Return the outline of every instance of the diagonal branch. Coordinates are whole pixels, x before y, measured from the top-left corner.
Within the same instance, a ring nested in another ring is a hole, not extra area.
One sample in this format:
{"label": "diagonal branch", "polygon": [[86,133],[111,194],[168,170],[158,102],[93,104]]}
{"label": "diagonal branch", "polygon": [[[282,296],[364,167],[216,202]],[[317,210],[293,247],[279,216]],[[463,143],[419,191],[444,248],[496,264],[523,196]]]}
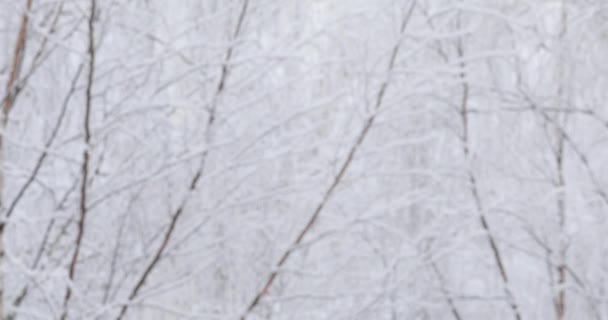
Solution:
{"label": "diagonal branch", "polygon": [[[507,297],[509,306],[513,313],[514,318],[518,320],[522,319],[519,309],[519,307],[509,286],[509,280],[508,275],[500,249],[499,249],[487,219],[479,191],[476,177],[472,169],[467,164],[467,171],[470,188],[481,225],[485,233],[498,270],[504,286],[504,290]],[[461,72],[459,76],[462,82],[462,93],[460,113],[463,131],[462,136],[462,147],[464,156],[467,163],[471,161],[469,134],[470,129],[469,124],[468,108],[470,89],[466,77],[466,65],[463,61],[464,56],[464,52],[461,38],[459,38],[457,45],[458,58],[462,61],[460,64]]]}
{"label": "diagonal branch", "polygon": [[68,105],[71,98],[77,89],[76,86],[82,70],[82,64],[78,69],[73,79],[68,93],[64,99],[60,113],[52,131],[44,146],[44,151],[39,156],[33,169],[28,178],[21,188],[20,188],[15,197],[7,208],[6,215],[6,219],[10,218],[20,201],[34,181],[35,181],[38,174],[49,154],[48,150],[53,143],[60,129],[66,114]]}
{"label": "diagonal branch", "polygon": [[455,320],[462,320],[462,317],[455,303],[452,295],[448,291],[445,286],[445,280],[438,267],[435,261],[430,261],[431,268],[433,271],[439,282],[441,292],[445,299]]}
{"label": "diagonal branch", "polygon": [[[359,133],[355,142],[351,147],[345,159],[341,165],[339,171],[326,191],[307,222],[301,230],[296,238],[282,255],[279,260],[274,269],[270,274],[259,291],[255,295],[240,318],[241,320],[245,320],[260,303],[260,302],[268,293],[279,273],[281,268],[283,267],[302,242],[305,236],[309,233],[327,204],[332,197],[336,189],[341,182],[345,174],[353,161],[354,157],[366,138],[375,121],[377,115],[382,103],[389,84],[390,76],[395,66],[397,58],[401,45],[401,39],[399,39],[391,54],[387,72],[387,78],[381,85],[375,100],[374,111],[367,120]],[[411,17],[416,4],[415,0],[410,7],[401,25],[400,32],[403,34]]]}
{"label": "diagonal branch", "polygon": [[[11,73],[10,81],[7,84],[6,92],[5,92],[0,104],[6,107],[7,110],[6,115],[10,112],[15,104],[20,94],[27,85],[30,78],[35,74],[37,70],[49,56],[53,49],[45,50],[47,46],[50,34],[55,33],[58,21],[63,11],[63,2],[59,2],[56,12],[49,28],[43,38],[41,43],[33,57],[30,65],[27,71],[24,73],[20,72],[23,69],[22,64],[25,51],[25,42],[23,42],[19,60],[13,61],[13,67],[12,71],[18,70],[13,77]],[[18,45],[28,37],[24,33],[24,37],[19,39]],[[14,57],[18,57],[17,52]],[[53,13],[50,11],[49,15]],[[25,17],[27,21],[27,16]]]}
{"label": "diagonal branch", "polygon": [[2,102],[1,110],[0,155],[0,246],[0,319],[4,314],[4,289],[5,261],[4,236],[5,220],[3,196],[5,185],[5,180],[3,164],[4,155],[3,136],[6,132],[9,113],[13,106],[15,85],[19,75],[25,54],[28,17],[32,4],[33,0],[26,0],[25,12],[23,14],[20,27],[18,33],[11,68],[6,86],[6,95]]}
{"label": "diagonal branch", "polygon": [[91,0],[90,13],[88,21],[88,48],[89,62],[88,67],[89,71],[86,85],[84,119],[84,142],[85,148],[83,152],[83,157],[81,171],[80,199],[79,204],[80,213],[74,251],[69,268],[69,282],[64,299],[62,320],[67,318],[68,310],[68,305],[72,295],[72,284],[74,280],[75,272],[85,230],[85,225],[87,213],[87,192],[89,168],[90,148],[91,136],[90,121],[92,102],[92,88],[94,79],[95,65],[95,48],[94,27],[96,7],[96,0]]}
{"label": "diagonal branch", "polygon": [[[44,150],[39,156],[33,169],[28,178],[21,188],[20,188],[15,197],[11,202],[6,212],[6,217],[8,220],[29,188],[36,179],[46,159],[48,159],[48,151],[57,135],[67,111],[67,107],[71,98],[76,90],[76,86],[81,73],[83,69],[83,64],[81,64],[72,80],[72,83],[68,93],[64,99],[61,110],[50,137],[48,139],[45,144]],[[37,265],[48,239],[48,234],[54,224],[54,220],[52,220],[47,229],[42,243],[38,250],[33,267],[37,266]],[[20,305],[28,293],[28,285],[26,285],[12,303],[12,307],[15,308]],[[8,314],[7,319],[14,319],[15,315],[14,312]]]}
{"label": "diagonal branch", "polygon": [[[190,197],[196,189],[200,180],[204,173],[205,165],[208,155],[208,151],[205,151],[202,155],[199,167],[190,182],[187,195],[173,214],[170,222],[159,247],[156,251],[152,259],[148,264],[128,296],[128,302],[122,306],[119,314],[115,320],[119,320],[123,319],[127,312],[131,301],[135,299],[151,274],[160,261],[171,239],[177,224],[184,212],[186,206]],[[219,82],[209,108],[209,115],[207,122],[205,137],[207,143],[211,143],[212,133],[212,129],[216,118],[217,106],[217,100],[223,93],[225,89],[230,70],[228,67],[233,55],[233,44],[226,50],[225,60],[221,72]],[[233,42],[239,37],[246,15],[249,3],[249,0],[244,0],[233,36]]]}
{"label": "diagonal branch", "polygon": [[27,26],[29,18],[29,12],[31,8],[33,0],[26,0],[26,6],[25,11],[22,17],[21,24],[18,33],[13,57],[13,61],[6,86],[6,96],[4,97],[2,106],[3,120],[4,126],[8,121],[8,115],[13,106],[15,86],[21,70],[21,68],[25,54],[27,33]]}

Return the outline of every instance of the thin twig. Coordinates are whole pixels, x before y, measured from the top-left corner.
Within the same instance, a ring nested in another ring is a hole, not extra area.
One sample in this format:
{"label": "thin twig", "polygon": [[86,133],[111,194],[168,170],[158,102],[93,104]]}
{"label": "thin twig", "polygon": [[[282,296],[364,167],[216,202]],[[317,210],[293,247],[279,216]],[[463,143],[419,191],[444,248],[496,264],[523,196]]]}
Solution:
{"label": "thin twig", "polygon": [[[208,157],[208,149],[202,155],[199,167],[190,182],[187,195],[173,214],[170,222],[159,247],[156,251],[153,258],[148,264],[128,296],[128,302],[122,306],[116,320],[121,320],[126,314],[131,302],[136,298],[149,277],[160,261],[171,239],[177,224],[183,214],[191,194],[195,191],[201,178],[204,174],[205,164]],[[225,89],[230,70],[228,66],[233,56],[233,46],[231,45],[226,52],[224,64],[223,64],[217,88],[213,98],[210,104],[205,135],[205,138],[209,144],[212,136],[212,129],[216,118],[217,106],[217,100],[223,93]],[[233,43],[238,37],[241,32],[249,4],[249,0],[244,0],[243,4],[232,39]]]}
{"label": "thin twig", "polygon": [[[279,273],[281,268],[284,266],[293,253],[299,246],[305,237],[310,231],[318,219],[321,213],[331,198],[351,164],[357,152],[360,148],[374,123],[389,84],[390,76],[395,65],[401,44],[401,38],[392,51],[387,72],[387,79],[382,83],[375,100],[374,111],[364,124],[363,128],[359,133],[355,142],[351,147],[337,174],[323,196],[305,225],[291,245],[284,251],[275,267],[263,284],[261,288],[247,306],[240,319],[245,320],[260,303],[260,302],[268,293]],[[416,3],[415,1],[411,6],[407,14],[402,23],[400,32],[403,34],[414,10]]]}
{"label": "thin twig", "polygon": [[84,142],[85,148],[83,152],[83,157],[81,171],[80,200],[79,203],[80,214],[77,227],[78,227],[74,252],[69,267],[69,275],[68,273],[69,282],[64,299],[64,309],[61,318],[63,320],[67,318],[68,312],[68,306],[72,293],[72,286],[74,279],[79,255],[85,230],[87,211],[87,192],[89,168],[91,135],[90,122],[92,102],[92,88],[94,80],[95,66],[95,45],[94,30],[96,7],[96,0],[91,0],[90,13],[88,23],[88,35],[89,39],[88,48],[89,61],[88,68],[89,69],[85,96],[84,128]]}
{"label": "thin twig", "polygon": [[[467,164],[467,169],[470,186],[470,190],[472,194],[481,225],[485,233],[498,270],[504,286],[505,293],[508,298],[508,303],[513,313],[514,318],[518,320],[522,319],[519,309],[519,307],[509,286],[509,280],[503,257],[494,237],[490,226],[486,217],[478,187],[477,180],[475,175],[469,164]],[[467,163],[471,161],[469,135],[470,131],[468,117],[468,106],[470,90],[466,77],[466,65],[464,61],[460,63],[461,70],[460,77],[462,82],[461,115],[462,127],[463,131],[462,136],[462,145],[464,157]],[[459,37],[457,45],[457,51],[460,60],[464,55],[464,51],[461,39]]]}

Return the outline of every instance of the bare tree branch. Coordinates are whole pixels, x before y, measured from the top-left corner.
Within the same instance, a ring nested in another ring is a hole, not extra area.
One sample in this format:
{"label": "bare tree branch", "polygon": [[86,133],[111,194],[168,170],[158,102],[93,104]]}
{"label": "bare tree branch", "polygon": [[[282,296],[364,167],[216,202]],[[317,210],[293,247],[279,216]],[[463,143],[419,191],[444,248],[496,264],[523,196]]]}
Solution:
{"label": "bare tree branch", "polygon": [[[462,81],[462,91],[461,108],[460,112],[462,124],[462,145],[463,153],[467,162],[467,173],[471,191],[482,228],[486,234],[495,262],[504,286],[505,293],[508,298],[508,303],[513,313],[514,318],[517,320],[522,320],[520,309],[510,288],[509,280],[505,264],[500,250],[497,244],[491,228],[488,222],[482,203],[481,197],[479,193],[476,176],[470,166],[471,157],[470,152],[470,144],[469,139],[470,131],[468,107],[469,99],[469,85],[466,78],[466,64],[462,61],[460,65],[462,71],[459,75]],[[461,37],[457,44],[458,55],[461,60],[464,56],[464,51]]]}
{"label": "bare tree branch", "polygon": [[[245,320],[260,303],[260,302],[268,293],[279,273],[288,260],[301,243],[306,235],[310,232],[318,219],[321,213],[331,198],[351,164],[357,152],[363,143],[368,133],[372,127],[380,109],[386,92],[390,82],[390,75],[395,66],[402,40],[400,38],[392,51],[387,72],[387,79],[382,83],[375,100],[374,111],[364,124],[363,128],[359,133],[355,142],[351,147],[337,174],[323,196],[305,225],[294,241],[281,256],[275,268],[264,282],[261,288],[250,302],[240,319]],[[417,2],[415,0],[410,7],[401,25],[400,34],[404,33]]]}
{"label": "bare tree branch", "polygon": [[[208,157],[208,149],[202,154],[199,167],[190,182],[187,195],[178,207],[173,214],[167,230],[165,232],[160,245],[156,251],[152,259],[146,267],[128,296],[128,302],[122,306],[119,314],[116,319],[121,320],[126,314],[129,307],[129,303],[135,299],[151,274],[160,261],[171,239],[177,224],[184,212],[189,199],[196,189],[204,173],[206,161]],[[221,72],[218,84],[210,106],[205,135],[205,139],[208,146],[212,141],[212,132],[217,110],[217,100],[223,93],[225,89],[230,70],[228,66],[232,58],[234,48],[231,44],[226,53],[224,62]],[[244,0],[232,39],[233,43],[239,37],[246,15],[249,3],[249,0]]]}
{"label": "bare tree branch", "polygon": [[91,0],[90,7],[90,13],[88,21],[88,53],[89,57],[88,70],[88,75],[85,96],[85,105],[83,126],[84,132],[84,147],[81,171],[80,200],[79,205],[80,213],[77,234],[75,241],[75,249],[70,263],[68,276],[69,282],[65,296],[63,305],[64,309],[61,318],[63,320],[67,318],[68,314],[68,305],[72,295],[72,288],[75,276],[79,256],[85,231],[87,212],[87,193],[91,146],[91,131],[90,124],[91,120],[92,96],[92,90],[95,72],[95,30],[96,8],[96,0]]}

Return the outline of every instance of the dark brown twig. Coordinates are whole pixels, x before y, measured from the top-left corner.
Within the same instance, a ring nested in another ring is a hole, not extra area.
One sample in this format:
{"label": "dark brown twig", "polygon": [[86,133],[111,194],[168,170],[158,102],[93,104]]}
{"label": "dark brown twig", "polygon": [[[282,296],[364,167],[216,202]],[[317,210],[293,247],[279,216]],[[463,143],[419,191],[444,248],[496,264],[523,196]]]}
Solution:
{"label": "dark brown twig", "polygon": [[[504,290],[507,297],[509,306],[513,313],[514,318],[518,320],[522,319],[519,307],[509,286],[509,280],[505,264],[500,249],[499,249],[486,216],[479,191],[476,177],[469,165],[467,171],[470,188],[481,225],[485,233],[498,270],[504,286]],[[460,62],[461,71],[460,76],[462,83],[462,90],[461,107],[460,112],[463,132],[462,135],[462,145],[463,153],[468,166],[471,158],[470,152],[468,107],[470,90],[466,77],[466,63]],[[459,59],[462,60],[464,56],[464,51],[461,38],[458,38],[457,49]]]}
{"label": "dark brown twig", "polygon": [[88,21],[88,56],[89,54],[88,75],[85,96],[85,108],[83,125],[84,133],[84,142],[85,148],[83,152],[83,157],[81,171],[80,197],[79,206],[80,214],[77,226],[77,235],[75,241],[75,249],[70,263],[68,276],[69,282],[64,299],[64,309],[61,318],[63,320],[67,318],[68,312],[68,305],[72,295],[72,287],[75,275],[78,259],[82,245],[82,240],[84,236],[85,230],[87,211],[87,192],[90,156],[91,138],[90,120],[92,103],[92,89],[94,80],[95,66],[95,45],[94,30],[96,7],[96,0],[91,0],[90,13]]}
{"label": "dark brown twig", "polygon": [[[148,264],[128,296],[128,302],[133,301],[137,296],[149,277],[160,261],[171,239],[177,224],[184,212],[189,196],[187,196],[173,214],[170,222],[159,247],[156,251],[152,259]],[[233,56],[233,46],[231,45],[226,52],[225,59],[216,91],[210,105],[205,137],[208,143],[211,141],[212,128],[214,124],[217,110],[217,99],[221,96],[225,89],[230,70],[228,66]],[[208,155],[208,150],[202,154],[200,165],[190,182],[188,190],[189,195],[195,191],[204,172],[206,162]],[[234,32],[232,41],[236,40],[241,32],[242,28],[248,8],[249,0],[244,0],[237,24]],[[121,308],[116,320],[121,320],[126,314],[130,304],[126,303]]]}
{"label": "dark brown twig", "polygon": [[[359,133],[355,142],[351,147],[337,174],[323,196],[305,225],[298,234],[296,238],[281,256],[275,268],[264,282],[261,288],[255,295],[240,318],[241,320],[245,320],[254,309],[259,305],[261,300],[267,295],[282,268],[310,231],[318,219],[321,213],[331,198],[351,164],[357,152],[363,143],[375,121],[377,115],[382,103],[389,84],[390,76],[395,65],[401,44],[401,38],[392,51],[387,72],[387,78],[382,84],[375,99],[374,112],[367,120]],[[414,2],[409,9],[407,14],[402,23],[400,32],[403,34],[415,8],[416,2]]]}

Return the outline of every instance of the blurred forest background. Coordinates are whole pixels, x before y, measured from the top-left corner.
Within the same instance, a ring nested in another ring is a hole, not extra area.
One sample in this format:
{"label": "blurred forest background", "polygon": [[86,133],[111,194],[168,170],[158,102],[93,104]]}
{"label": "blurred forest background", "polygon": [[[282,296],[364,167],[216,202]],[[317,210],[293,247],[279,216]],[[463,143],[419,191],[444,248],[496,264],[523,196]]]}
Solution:
{"label": "blurred forest background", "polygon": [[342,319],[347,320],[608,319],[608,79],[608,2],[597,0],[103,0],[0,0],[0,298],[2,319],[144,319],[275,320]]}

